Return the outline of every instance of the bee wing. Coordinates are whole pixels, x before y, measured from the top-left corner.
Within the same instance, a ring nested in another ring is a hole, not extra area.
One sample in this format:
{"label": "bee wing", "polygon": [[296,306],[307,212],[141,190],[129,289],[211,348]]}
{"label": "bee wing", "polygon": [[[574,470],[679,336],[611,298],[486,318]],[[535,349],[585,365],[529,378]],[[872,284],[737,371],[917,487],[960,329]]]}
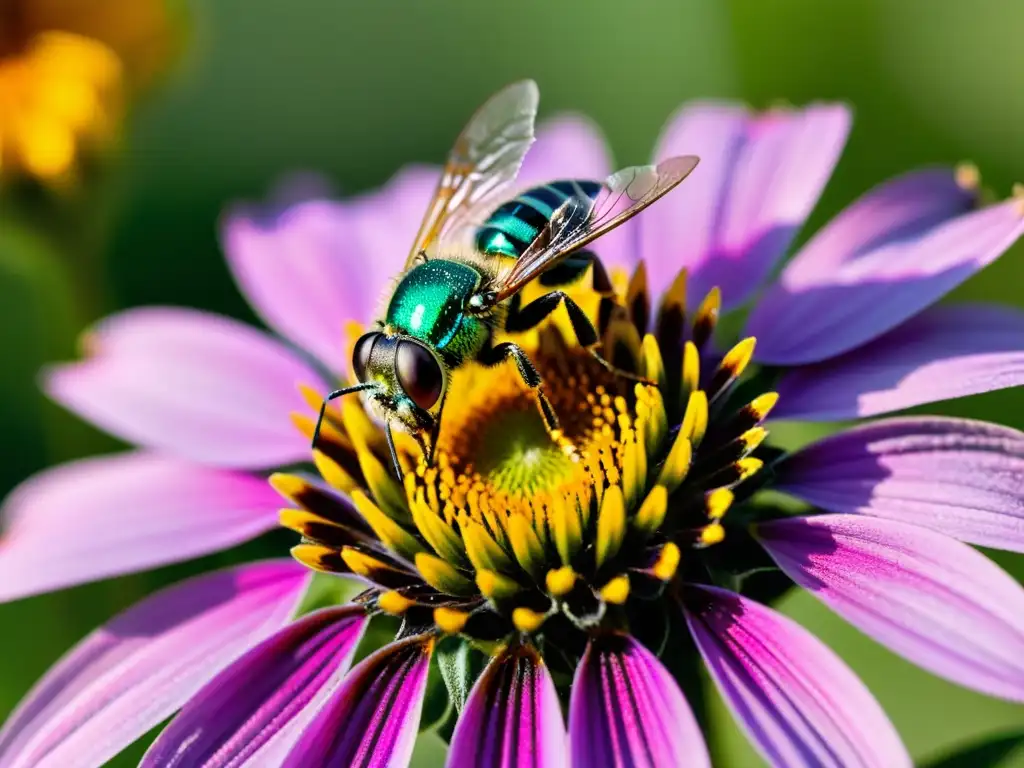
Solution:
{"label": "bee wing", "polygon": [[696,156],[680,156],[668,159],[655,166],[634,166],[619,171],[607,178],[596,198],[571,197],[554,212],[548,224],[508,271],[499,278],[489,297],[491,303],[496,303],[516,293],[528,283],[572,253],[628,220],[664,195],[688,176],[698,163]]}
{"label": "bee wing", "polygon": [[490,98],[474,115],[459,136],[447,160],[439,183],[410,253],[406,266],[438,239],[453,213],[466,207],[473,206],[497,192],[514,180],[528,149],[534,140],[534,124],[539,98],[537,86],[531,79],[509,85]]}
{"label": "bee wing", "polygon": [[496,209],[503,204],[513,200],[530,189],[537,186],[536,182],[525,184],[511,184],[504,187],[501,194],[489,195],[473,205],[464,206],[451,214],[445,223],[437,241],[443,248],[450,245],[455,248],[464,247],[472,247],[481,228],[485,226]]}

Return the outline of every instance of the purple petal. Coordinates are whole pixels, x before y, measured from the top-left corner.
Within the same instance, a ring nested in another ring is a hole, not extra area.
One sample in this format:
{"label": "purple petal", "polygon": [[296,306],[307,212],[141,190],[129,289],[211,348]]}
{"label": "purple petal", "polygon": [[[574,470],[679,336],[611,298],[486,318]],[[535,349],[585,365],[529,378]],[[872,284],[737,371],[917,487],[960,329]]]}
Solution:
{"label": "purple petal", "polygon": [[235,467],[267,467],[309,458],[309,442],[290,421],[291,411],[309,411],[297,387],[301,384],[322,387],[319,376],[293,353],[269,336],[236,321],[192,310],[172,308],[148,308],[125,311],[104,320],[85,338],[91,356],[81,362],[53,367],[45,379],[49,395],[79,415],[122,439],[203,463]]}
{"label": "purple petal", "polygon": [[685,154],[699,155],[702,161],[691,177],[641,216],[640,225],[649,279],[656,292],[665,288],[683,265],[690,267],[689,298],[698,302],[713,286],[721,287],[726,308],[742,303],[762,282],[785,251],[815,205],[842,151],[850,125],[850,112],[842,105],[820,104],[800,110],[776,110],[756,115],[735,104],[698,103],[686,106],[669,123],[659,143],[656,158]]}
{"label": "purple petal", "polygon": [[914,406],[1024,384],[1024,314],[1016,309],[979,305],[930,308],[885,335],[836,358],[787,371],[777,385],[781,400],[771,415],[775,418],[826,421],[877,415]]}
{"label": "purple petal", "polygon": [[0,602],[116,575],[145,569],[225,549],[276,527],[280,498],[264,479],[145,453],[132,453],[75,461],[37,475],[16,488],[0,510]]}
{"label": "purple petal", "polygon": [[687,622],[715,682],[737,720],[770,765],[848,768],[895,768],[913,765],[893,726],[873,696],[851,670],[826,646],[795,622],[762,605],[720,588],[695,587],[693,598],[688,600]]}
{"label": "purple petal", "polygon": [[382,190],[341,203],[317,199],[286,206],[238,207],[226,217],[223,236],[228,262],[241,289],[260,316],[270,327],[312,354],[337,373],[347,370],[345,325],[351,320],[366,324],[373,320],[378,304],[390,278],[401,270],[437,180],[437,170],[413,166],[395,177]]}
{"label": "purple petal", "polygon": [[928,168],[910,172],[889,180],[873,188],[839,214],[819,231],[787,264],[782,280],[792,287],[830,279],[833,271],[879,247],[919,236],[938,225],[975,207],[978,196],[976,190],[960,181],[952,168]]}
{"label": "purple petal", "polygon": [[433,639],[413,637],[386,646],[364,660],[351,671],[339,690],[310,724],[284,764],[288,768],[327,768],[331,766],[358,766],[372,768],[407,766],[412,753],[422,707]]}
{"label": "purple petal", "polygon": [[762,543],[784,572],[869,636],[935,674],[990,695],[1024,702],[1024,589],[996,565],[969,546],[934,531],[900,522],[857,515],[827,515],[767,522],[757,527]]}
{"label": "purple petal", "polygon": [[269,763],[261,749],[277,736],[293,742],[348,669],[367,620],[363,609],[353,606],[342,606],[323,610],[309,615],[278,632],[253,648],[218,675],[190,700],[148,751],[141,765],[168,768],[173,766],[198,765],[213,768]]}
{"label": "purple petal", "polygon": [[592,640],[578,666],[572,688],[569,715],[570,748],[573,765],[616,768],[627,766],[658,768],[662,766],[711,766],[702,735],[693,714],[673,677],[650,651],[631,638],[619,635],[608,635]]}
{"label": "purple petal", "polygon": [[537,139],[526,155],[515,184],[523,188],[561,179],[587,179],[600,181],[613,171],[607,145],[603,136],[595,124],[582,116],[566,115],[542,123],[537,130]]}
{"label": "purple petal", "polygon": [[493,660],[475,684],[455,730],[447,762],[448,768],[547,768],[567,766],[566,735],[556,690],[546,667],[534,649],[515,645]]}
{"label": "purple petal", "polygon": [[229,212],[225,219],[222,238],[228,263],[243,294],[269,327],[316,356],[337,373],[345,370],[345,324],[350,320],[367,321],[372,310],[372,296],[380,287],[366,285],[373,273],[359,268],[361,249],[352,240],[352,212],[333,202],[314,200],[287,206],[275,213],[240,207]]}
{"label": "purple petal", "polygon": [[376,318],[382,291],[386,292],[393,278],[400,272],[404,265],[440,178],[440,170],[434,166],[414,165],[404,168],[393,176],[381,189],[350,199],[344,203],[353,213],[356,228],[353,233],[360,250],[351,260],[355,268],[367,271],[374,277],[366,284],[372,288],[361,298],[369,311],[354,317],[364,322]]}
{"label": "purple petal", "polygon": [[280,560],[246,565],[201,576],[161,591],[132,607],[86,638],[59,661],[37,684],[0,731],[0,767],[63,768],[70,765],[100,765],[171,714],[238,655],[282,626],[293,612],[308,583],[310,572],[290,560]]}
{"label": "purple petal", "polygon": [[777,465],[776,488],[831,512],[868,514],[928,527],[967,542],[1024,553],[1024,434],[1011,428],[963,419],[922,417],[885,420],[851,429],[808,446]]}
{"label": "purple petal", "polygon": [[758,337],[757,358],[762,363],[777,365],[809,364],[837,356],[875,338],[908,320],[997,258],[1024,232],[1024,214],[1020,200],[1011,201],[966,213],[925,228],[912,227],[909,235],[902,229],[893,237],[877,239],[873,246],[848,258],[833,268],[807,272],[787,270],[752,311],[745,334]]}

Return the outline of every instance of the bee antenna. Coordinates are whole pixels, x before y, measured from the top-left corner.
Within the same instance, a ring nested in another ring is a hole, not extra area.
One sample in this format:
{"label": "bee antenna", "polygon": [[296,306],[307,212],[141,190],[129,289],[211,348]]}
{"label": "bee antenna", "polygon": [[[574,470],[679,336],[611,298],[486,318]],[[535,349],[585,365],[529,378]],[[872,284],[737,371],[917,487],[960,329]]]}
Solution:
{"label": "bee antenna", "polygon": [[321,406],[312,439],[312,450],[316,449],[319,436],[326,412],[327,405],[332,401],[343,396],[353,393],[367,390],[376,386],[374,383],[360,383],[360,384],[336,390],[329,393],[324,399]]}

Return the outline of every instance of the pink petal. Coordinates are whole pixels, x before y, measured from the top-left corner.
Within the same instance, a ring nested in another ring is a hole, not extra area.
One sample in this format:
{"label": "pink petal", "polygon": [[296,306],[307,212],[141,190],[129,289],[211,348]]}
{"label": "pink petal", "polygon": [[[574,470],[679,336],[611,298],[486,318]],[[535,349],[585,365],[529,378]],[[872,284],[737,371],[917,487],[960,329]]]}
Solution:
{"label": "pink petal", "polygon": [[568,761],[565,730],[557,693],[549,672],[537,652],[530,647],[512,646],[493,660],[475,684],[456,726],[446,764],[450,768],[566,768]]}
{"label": "pink petal", "polygon": [[352,236],[351,212],[336,203],[318,200],[302,202],[273,213],[238,207],[225,216],[222,240],[229,265],[242,292],[267,325],[286,338],[315,355],[336,373],[348,368],[345,352],[345,323],[350,320],[370,320],[372,296],[381,286],[365,284],[374,276],[371,271],[358,269],[360,249]]}
{"label": "pink petal", "polygon": [[338,691],[311,723],[284,764],[285,768],[327,768],[331,766],[359,766],[363,768],[395,768],[408,765],[418,728],[426,685],[432,639],[412,637],[384,647],[365,659],[352,670]]}
{"label": "pink petal", "polygon": [[849,419],[880,414],[915,406],[1024,384],[1024,312],[1004,307],[977,305],[930,308],[886,334],[858,348],[821,363],[798,367],[786,372],[776,386],[781,398],[772,418],[823,421]]}
{"label": "pink petal", "polygon": [[83,640],[62,659],[37,684],[0,731],[0,765],[4,768],[62,768],[101,765],[171,714],[238,655],[282,626],[293,612],[308,583],[309,572],[293,561],[281,560],[246,565],[201,576],[161,591],[132,607]]}
{"label": "pink petal", "polygon": [[949,219],[969,211],[977,205],[977,191],[958,180],[954,169],[928,168],[910,172],[886,181],[872,189],[840,213],[820,230],[788,263],[781,280],[790,286],[810,284],[830,277],[834,270],[881,246],[920,235]]}
{"label": "pink petal", "polygon": [[147,752],[141,766],[157,767],[195,765],[213,768],[280,764],[269,757],[270,752],[284,755],[347,672],[367,622],[363,609],[350,605],[325,609],[308,615],[272,635],[221,672],[191,699]]}
{"label": "pink petal", "polygon": [[528,152],[516,180],[516,188],[525,188],[561,179],[577,179],[602,180],[613,171],[608,147],[598,127],[586,118],[573,115],[564,115],[538,125],[536,141]]}
{"label": "pink petal", "polygon": [[686,617],[692,633],[718,688],[742,728],[770,765],[814,768],[896,768],[913,764],[886,714],[860,680],[830,649],[793,621],[757,603],[730,592],[712,587],[693,588]]}
{"label": "pink petal", "polygon": [[234,467],[269,467],[309,458],[309,442],[289,420],[291,411],[309,411],[298,390],[300,384],[324,387],[314,370],[273,338],[233,320],[192,310],[172,308],[146,308],[127,311],[105,319],[86,337],[89,357],[81,362],[54,366],[47,374],[45,384],[50,396],[76,413],[122,439],[203,463]]}
{"label": "pink petal", "polygon": [[1015,580],[971,547],[934,531],[900,522],[858,515],[832,514],[774,521],[758,526],[759,539],[782,570],[855,626],[895,652],[935,674],[990,695],[1024,702],[1024,590]]}
{"label": "pink petal", "polygon": [[776,488],[831,512],[868,514],[928,527],[967,542],[1024,553],[1024,433],[1007,427],[963,419],[932,417],[887,419],[850,429],[803,448],[776,466]]}
{"label": "pink petal", "polygon": [[806,272],[785,270],[778,283],[768,291],[749,316],[746,334],[758,337],[757,360],[772,365],[800,365],[826,360],[855,348],[895,328],[930,305],[1005,252],[1024,231],[1024,207],[1018,199],[959,215],[907,236],[883,238],[868,249],[844,260],[837,268]]}
{"label": "pink petal", "polygon": [[651,286],[661,291],[684,265],[690,269],[689,293],[696,302],[715,286],[722,288],[724,307],[733,307],[750,297],[785,251],[815,205],[842,151],[850,125],[850,113],[843,105],[819,104],[799,110],[777,110],[755,115],[739,105],[704,102],[685,106],[668,124],[655,152],[658,159],[685,154],[697,154],[702,160],[691,177],[641,216],[642,243]]}
{"label": "pink petal", "polygon": [[351,320],[367,324],[374,318],[390,279],[401,271],[438,177],[435,170],[413,166],[395,177],[379,191],[341,203],[324,200],[305,201],[292,205],[236,208],[226,216],[223,237],[228,263],[243,293],[268,325],[339,373],[347,370],[345,325]]}
{"label": "pink petal", "polygon": [[147,453],[132,453],[77,461],[36,475],[13,491],[0,510],[0,602],[169,563],[225,549],[276,527],[280,498],[263,478],[217,469]]}
{"label": "pink petal", "polygon": [[605,635],[592,640],[578,666],[572,686],[569,713],[569,730],[572,765],[599,768],[683,766],[698,768],[711,766],[703,737],[691,710],[673,677],[653,654],[633,639],[622,635]]}

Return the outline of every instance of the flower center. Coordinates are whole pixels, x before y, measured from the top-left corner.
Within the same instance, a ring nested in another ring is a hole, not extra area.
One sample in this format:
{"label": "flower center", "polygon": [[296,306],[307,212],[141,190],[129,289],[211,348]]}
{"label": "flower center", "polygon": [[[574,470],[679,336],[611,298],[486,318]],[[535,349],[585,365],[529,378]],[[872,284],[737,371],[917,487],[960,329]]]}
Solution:
{"label": "flower center", "polygon": [[[552,325],[524,343],[560,423],[556,433],[547,432],[534,395],[509,366],[466,365],[452,375],[432,465],[426,465],[411,439],[398,441],[399,455],[408,468],[401,486],[393,477],[381,432],[354,398],[329,414],[315,462],[326,480],[350,495],[362,519],[340,504],[332,513],[324,493],[298,477],[275,477],[276,487],[304,509],[285,511],[282,521],[305,537],[293,554],[319,571],[353,571],[379,586],[364,598],[375,609],[402,616],[414,626],[434,625],[442,631],[496,642],[511,632],[550,634],[561,645],[572,633],[631,624],[630,612],[659,596],[679,570],[684,551],[716,544],[726,533],[721,521],[733,498],[733,489],[762,467],[754,455],[767,433],[760,424],[776,400],[771,392],[747,402],[734,402],[734,385],[752,357],[753,339],[744,340],[723,355],[712,351],[708,343],[717,318],[718,298],[714,291],[686,321],[684,279],[676,280],[654,320],[655,332],[646,333],[650,311],[635,275],[616,310],[600,316],[601,355],[615,364],[615,372]],[[295,421],[309,433],[310,417],[300,414]],[[310,405],[319,406],[319,394],[309,393]]]}
{"label": "flower center", "polygon": [[555,334],[547,334],[532,356],[544,382],[544,389],[560,421],[558,433],[549,433],[539,412],[535,396],[521,380],[502,367],[488,368],[474,366],[455,375],[436,450],[436,467],[418,467],[416,484],[426,489],[425,497],[438,497],[439,511],[450,524],[464,517],[483,523],[497,535],[507,534],[508,518],[518,515],[531,522],[549,520],[555,508],[566,503],[583,506],[589,504],[594,487],[619,481],[625,441],[633,429],[629,380],[618,378],[583,349],[567,347]]}
{"label": "flower center", "polygon": [[479,434],[477,443],[466,456],[469,460],[461,473],[462,483],[481,482],[486,486],[514,497],[527,497],[544,489],[560,485],[574,474],[573,462],[550,437],[542,421],[530,404],[517,397],[495,411]]}

